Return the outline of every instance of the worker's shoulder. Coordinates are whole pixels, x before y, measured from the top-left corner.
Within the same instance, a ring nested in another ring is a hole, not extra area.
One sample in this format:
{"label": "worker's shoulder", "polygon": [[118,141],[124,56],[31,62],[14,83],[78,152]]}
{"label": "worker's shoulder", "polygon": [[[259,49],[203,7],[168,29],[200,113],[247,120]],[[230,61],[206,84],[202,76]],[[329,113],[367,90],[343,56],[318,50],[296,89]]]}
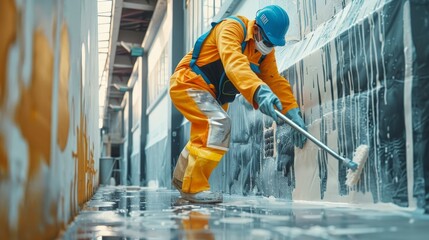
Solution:
{"label": "worker's shoulder", "polygon": [[218,29],[222,29],[226,28],[231,29],[235,29],[238,31],[243,31],[243,26],[245,26],[246,30],[249,22],[250,21],[246,17],[238,15],[234,15],[225,18],[221,20],[220,27],[219,25]]}
{"label": "worker's shoulder", "polygon": [[236,20],[241,20],[246,26],[249,21],[249,19],[247,17],[239,15],[233,15],[231,16],[227,17],[223,20],[225,20],[229,22],[239,22]]}

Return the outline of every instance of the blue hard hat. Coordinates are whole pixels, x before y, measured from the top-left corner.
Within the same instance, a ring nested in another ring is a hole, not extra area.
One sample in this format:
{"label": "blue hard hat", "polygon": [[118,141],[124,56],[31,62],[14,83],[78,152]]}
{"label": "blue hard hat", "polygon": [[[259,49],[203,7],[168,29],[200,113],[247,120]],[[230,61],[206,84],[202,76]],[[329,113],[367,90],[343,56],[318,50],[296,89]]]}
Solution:
{"label": "blue hard hat", "polygon": [[277,46],[284,46],[286,42],[285,41],[285,36],[288,30],[289,26],[289,19],[288,15],[284,9],[276,5],[269,5],[259,10],[256,14],[256,23],[263,31],[268,38],[271,43]]}

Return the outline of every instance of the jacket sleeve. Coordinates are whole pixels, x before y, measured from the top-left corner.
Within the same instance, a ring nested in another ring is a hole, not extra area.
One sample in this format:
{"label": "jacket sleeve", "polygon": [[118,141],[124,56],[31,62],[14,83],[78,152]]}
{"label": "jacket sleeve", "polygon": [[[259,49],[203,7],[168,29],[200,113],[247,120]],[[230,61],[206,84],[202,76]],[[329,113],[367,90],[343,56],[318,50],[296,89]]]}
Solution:
{"label": "jacket sleeve", "polygon": [[265,83],[251,70],[248,58],[242,52],[241,45],[244,38],[244,30],[240,23],[234,20],[225,20],[217,25],[215,29],[217,48],[226,74],[228,78],[248,102],[252,104],[255,109],[259,106],[253,101],[253,97],[258,87]]}
{"label": "jacket sleeve", "polygon": [[282,104],[283,110],[282,108],[282,113],[284,114],[291,109],[299,107],[298,105],[292,91],[289,81],[287,80],[279,74],[275,57],[275,51],[270,52],[262,62],[260,66],[261,73],[259,74],[261,78],[271,89],[274,93],[280,100]]}

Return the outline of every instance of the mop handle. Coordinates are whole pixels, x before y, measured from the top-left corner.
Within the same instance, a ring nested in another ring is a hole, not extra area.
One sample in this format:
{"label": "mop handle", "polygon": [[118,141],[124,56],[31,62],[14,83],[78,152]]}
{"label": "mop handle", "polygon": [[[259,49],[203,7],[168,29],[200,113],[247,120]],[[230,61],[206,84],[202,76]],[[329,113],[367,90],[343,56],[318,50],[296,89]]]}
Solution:
{"label": "mop handle", "polygon": [[275,110],[275,111],[278,116],[292,127],[304,135],[314,143],[326,151],[331,155],[338,160],[342,161],[348,164],[349,162],[349,160],[347,160],[344,158],[338,155],[337,153],[321,142],[313,136],[299,126],[291,120],[285,116],[277,110]]}

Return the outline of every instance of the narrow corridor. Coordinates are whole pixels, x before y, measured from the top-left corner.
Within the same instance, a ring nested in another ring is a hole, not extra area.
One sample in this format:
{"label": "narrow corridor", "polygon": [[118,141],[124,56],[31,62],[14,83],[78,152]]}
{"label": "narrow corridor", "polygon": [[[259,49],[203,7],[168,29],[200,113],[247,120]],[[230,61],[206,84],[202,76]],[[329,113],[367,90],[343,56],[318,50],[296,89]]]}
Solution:
{"label": "narrow corridor", "polygon": [[[0,0],[0,168],[0,240],[105,239],[397,239],[403,240],[429,239],[429,0],[160,0]],[[217,202],[221,195],[204,192],[225,193],[222,204],[191,204],[182,199],[172,184],[186,192],[186,199]]]}

